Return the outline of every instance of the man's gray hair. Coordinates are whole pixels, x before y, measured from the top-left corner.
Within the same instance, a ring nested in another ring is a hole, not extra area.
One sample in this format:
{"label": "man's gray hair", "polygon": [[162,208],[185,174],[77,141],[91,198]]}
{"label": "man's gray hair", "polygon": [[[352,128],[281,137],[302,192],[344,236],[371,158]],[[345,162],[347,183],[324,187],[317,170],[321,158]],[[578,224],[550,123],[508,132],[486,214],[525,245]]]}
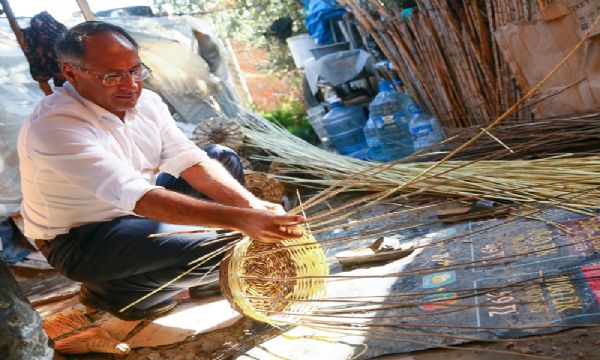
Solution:
{"label": "man's gray hair", "polygon": [[75,26],[69,29],[62,34],[55,44],[56,52],[58,57],[59,63],[79,64],[85,53],[85,48],[84,43],[85,39],[96,34],[105,33],[117,33],[123,36],[137,49],[138,45],[131,35],[123,28],[112,24],[100,21],[86,21]]}

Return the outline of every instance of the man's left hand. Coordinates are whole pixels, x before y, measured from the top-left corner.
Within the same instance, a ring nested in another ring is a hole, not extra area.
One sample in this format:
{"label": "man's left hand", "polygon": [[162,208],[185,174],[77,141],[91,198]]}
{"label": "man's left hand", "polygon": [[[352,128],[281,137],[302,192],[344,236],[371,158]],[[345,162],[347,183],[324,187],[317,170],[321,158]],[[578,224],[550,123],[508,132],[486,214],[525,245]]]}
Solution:
{"label": "man's left hand", "polygon": [[[261,199],[257,199],[257,201],[250,206],[254,209],[266,210],[274,214],[279,215],[285,215],[287,214],[285,210],[282,205],[269,202]],[[300,225],[289,225],[287,226],[280,226],[280,230],[286,232],[295,237],[300,236],[304,233],[304,228]]]}
{"label": "man's left hand", "polygon": [[286,215],[286,211],[284,209],[282,205],[269,202],[264,200],[258,199],[257,198],[258,201],[251,205],[251,208],[256,209],[267,210],[277,215]]}

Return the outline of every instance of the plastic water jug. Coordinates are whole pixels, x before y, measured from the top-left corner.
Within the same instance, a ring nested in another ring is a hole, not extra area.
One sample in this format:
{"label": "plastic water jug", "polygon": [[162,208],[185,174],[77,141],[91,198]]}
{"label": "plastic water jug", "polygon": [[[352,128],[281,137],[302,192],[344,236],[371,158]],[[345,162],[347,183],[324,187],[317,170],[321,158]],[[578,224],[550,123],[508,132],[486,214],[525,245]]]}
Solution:
{"label": "plastic water jug", "polygon": [[349,155],[359,150],[366,148],[366,143],[363,131],[363,127],[366,121],[362,108],[353,106],[345,106],[338,97],[329,98],[332,107],[330,112],[323,117],[323,125],[329,135],[329,139],[334,145],[336,149],[340,154]]}
{"label": "plastic water jug", "polygon": [[[369,106],[370,116],[364,131],[366,135],[370,140],[369,155],[371,159],[384,162],[393,161],[410,155],[413,151],[413,141],[410,133],[407,115],[415,111],[417,107],[410,95],[398,91],[392,88],[391,83],[386,80],[379,80],[380,91],[371,102]],[[377,134],[378,141],[374,139]]]}
{"label": "plastic water jug", "polygon": [[443,141],[443,135],[441,127],[436,118],[428,114],[423,113],[423,111],[419,110],[410,117],[409,124],[410,131],[413,138],[414,148],[415,152]]}

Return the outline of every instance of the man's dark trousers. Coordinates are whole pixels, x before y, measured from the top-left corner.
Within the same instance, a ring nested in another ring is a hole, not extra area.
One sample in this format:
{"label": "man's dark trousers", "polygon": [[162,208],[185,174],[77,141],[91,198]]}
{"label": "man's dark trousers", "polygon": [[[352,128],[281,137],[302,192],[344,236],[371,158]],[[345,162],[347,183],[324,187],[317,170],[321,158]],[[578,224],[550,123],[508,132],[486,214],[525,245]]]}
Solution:
{"label": "man's dark trousers", "polygon": [[[48,243],[41,249],[50,264],[59,272],[70,279],[82,282],[87,289],[114,306],[126,306],[146,295],[189,269],[189,263],[226,245],[225,241],[214,242],[216,236],[214,232],[194,234],[176,235],[148,238],[149,234],[195,230],[199,227],[167,224],[135,216],[125,216],[105,222],[88,224],[74,228],[67,234],[60,235]],[[166,300],[182,290],[216,278],[218,271],[202,281],[203,276],[221,260],[221,255],[210,260],[169,286],[136,305],[136,309],[145,309]],[[218,160],[240,183],[244,184],[243,169],[238,156],[234,151],[219,145],[210,145],[202,149],[212,158]],[[164,173],[157,178],[157,184],[168,189],[198,197],[207,198],[193,189],[183,180]]]}

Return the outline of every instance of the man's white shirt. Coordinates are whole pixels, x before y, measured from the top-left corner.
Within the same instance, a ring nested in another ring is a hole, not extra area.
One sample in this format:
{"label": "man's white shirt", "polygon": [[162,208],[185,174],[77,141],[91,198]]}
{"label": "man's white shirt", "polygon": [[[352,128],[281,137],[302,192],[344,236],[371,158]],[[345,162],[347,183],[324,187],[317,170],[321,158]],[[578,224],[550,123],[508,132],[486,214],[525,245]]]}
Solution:
{"label": "man's white shirt", "polygon": [[160,187],[155,185],[155,168],[177,177],[183,171],[195,164],[205,161],[209,157],[178,129],[166,106],[157,94],[144,89],[135,108],[128,111],[123,121],[103,108],[81,97],[68,82],[62,88],[56,88],[54,94],[43,99],[22,126],[18,141],[18,149],[23,200],[21,210],[25,224],[25,236],[36,239],[51,239],[60,234],[67,233],[73,227],[94,222],[107,221],[120,216],[131,215],[138,200],[149,191]]}

